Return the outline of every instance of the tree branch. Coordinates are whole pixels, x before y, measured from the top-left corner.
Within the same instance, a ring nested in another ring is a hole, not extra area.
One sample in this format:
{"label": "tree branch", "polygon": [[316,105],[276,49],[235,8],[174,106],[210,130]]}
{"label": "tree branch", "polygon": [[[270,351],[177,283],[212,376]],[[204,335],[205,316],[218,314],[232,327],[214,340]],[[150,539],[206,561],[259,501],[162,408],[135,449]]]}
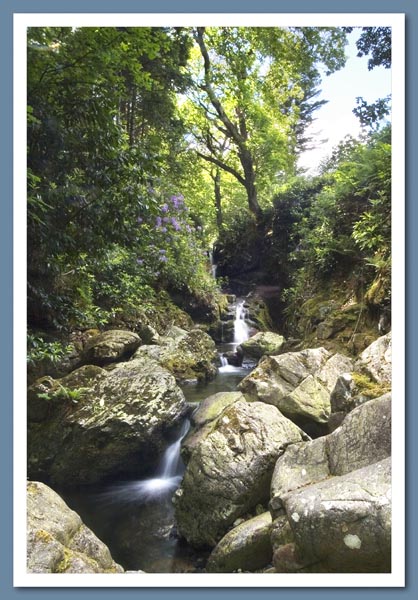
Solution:
{"label": "tree branch", "polygon": [[241,176],[239,172],[222,161],[215,157],[206,155],[196,150],[197,155],[203,159],[211,163],[216,165],[225,171],[231,173],[244,187],[246,183],[245,179]]}
{"label": "tree branch", "polygon": [[245,142],[238,129],[232,121],[228,117],[221,103],[218,99],[211,84],[211,67],[209,55],[203,37],[205,29],[204,27],[198,27],[197,30],[196,39],[200,49],[204,62],[205,80],[205,84],[204,88],[212,105],[215,109],[220,119],[224,125],[230,137],[235,141],[238,146],[242,146]]}

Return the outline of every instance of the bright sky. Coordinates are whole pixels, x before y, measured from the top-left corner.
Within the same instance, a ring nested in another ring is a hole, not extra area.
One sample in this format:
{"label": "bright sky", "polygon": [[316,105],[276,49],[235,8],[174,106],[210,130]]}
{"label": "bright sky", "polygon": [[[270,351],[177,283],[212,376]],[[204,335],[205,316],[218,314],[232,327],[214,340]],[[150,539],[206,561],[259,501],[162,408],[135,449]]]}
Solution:
{"label": "bright sky", "polygon": [[349,43],[346,47],[347,61],[344,68],[328,77],[324,76],[322,83],[322,93],[316,98],[329,100],[327,103],[315,112],[315,120],[307,131],[313,139],[312,143],[317,147],[303,153],[299,158],[298,166],[308,169],[308,174],[314,174],[321,160],[330,154],[333,147],[347,135],[349,134],[355,137],[360,133],[359,121],[352,112],[356,105],[356,97],[362,96],[367,102],[372,102],[391,93],[391,70],[383,67],[376,67],[370,72],[367,67],[368,57],[356,57],[357,49],[355,43],[361,33],[361,29],[355,29],[348,37]]}

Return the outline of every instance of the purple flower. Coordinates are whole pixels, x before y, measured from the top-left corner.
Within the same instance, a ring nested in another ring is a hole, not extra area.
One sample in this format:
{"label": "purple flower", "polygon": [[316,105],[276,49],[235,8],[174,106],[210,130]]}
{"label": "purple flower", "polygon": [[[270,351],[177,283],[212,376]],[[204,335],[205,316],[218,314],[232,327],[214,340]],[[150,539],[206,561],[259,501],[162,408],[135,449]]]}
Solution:
{"label": "purple flower", "polygon": [[162,220],[165,224],[166,223],[170,221],[170,218],[166,216],[162,218]]}
{"label": "purple flower", "polygon": [[137,221],[138,223],[142,223],[143,221],[143,219],[139,216],[138,215]]}
{"label": "purple flower", "polygon": [[162,221],[161,217],[159,216],[157,216],[156,221],[156,227],[161,227]]}
{"label": "purple flower", "polygon": [[161,206],[161,211],[165,213],[168,212],[169,209],[168,204],[167,205],[166,203]]}
{"label": "purple flower", "polygon": [[160,261],[165,262],[169,261],[168,260],[167,256],[163,255],[162,255],[158,258],[160,258]]}
{"label": "purple flower", "polygon": [[161,227],[161,232],[166,233],[167,232],[167,228],[165,227]]}
{"label": "purple flower", "polygon": [[137,263],[140,265],[144,263],[144,260],[140,258],[137,258]]}
{"label": "purple flower", "polygon": [[171,220],[172,225],[175,230],[177,231],[181,229],[181,226],[178,222],[175,217],[172,217]]}
{"label": "purple flower", "polygon": [[165,254],[166,252],[166,250],[164,249],[160,249],[159,252],[161,254]]}

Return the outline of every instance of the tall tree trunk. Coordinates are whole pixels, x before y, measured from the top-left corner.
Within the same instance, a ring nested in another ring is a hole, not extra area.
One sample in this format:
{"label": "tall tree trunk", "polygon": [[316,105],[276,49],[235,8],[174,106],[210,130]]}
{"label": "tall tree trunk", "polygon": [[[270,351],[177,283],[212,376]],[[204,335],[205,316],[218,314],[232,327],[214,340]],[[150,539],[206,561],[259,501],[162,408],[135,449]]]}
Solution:
{"label": "tall tree trunk", "polygon": [[261,221],[262,211],[258,201],[257,190],[255,182],[256,176],[252,157],[250,153],[246,148],[242,148],[239,154],[240,161],[244,171],[245,187],[247,194],[248,204],[249,208],[256,218],[257,222]]}

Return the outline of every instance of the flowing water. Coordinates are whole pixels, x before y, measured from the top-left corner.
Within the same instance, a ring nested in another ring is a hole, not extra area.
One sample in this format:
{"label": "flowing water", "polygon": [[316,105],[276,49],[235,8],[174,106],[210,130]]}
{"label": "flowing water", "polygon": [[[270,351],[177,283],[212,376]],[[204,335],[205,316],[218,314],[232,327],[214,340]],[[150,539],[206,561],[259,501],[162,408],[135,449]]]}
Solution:
{"label": "flowing water", "polygon": [[[92,529],[100,539],[107,544],[115,561],[122,565],[126,570],[143,570],[147,572],[199,572],[203,570],[207,557],[207,553],[195,551],[177,536],[174,520],[173,493],[179,487],[184,471],[184,466],[180,454],[181,442],[187,433],[190,425],[189,421],[185,420],[175,440],[167,448],[153,477],[140,480],[118,482],[107,486],[97,486],[61,493],[71,508],[79,513],[86,525]],[[222,344],[218,346],[220,365],[217,376],[211,382],[184,385],[182,388],[187,401],[196,405],[205,398],[220,391],[235,391],[237,385],[254,367],[254,363],[245,363],[239,367],[229,365],[224,353],[235,351],[237,346],[249,337],[249,328],[245,321],[246,313],[243,299],[236,303],[234,327],[234,341],[228,344]]]}

